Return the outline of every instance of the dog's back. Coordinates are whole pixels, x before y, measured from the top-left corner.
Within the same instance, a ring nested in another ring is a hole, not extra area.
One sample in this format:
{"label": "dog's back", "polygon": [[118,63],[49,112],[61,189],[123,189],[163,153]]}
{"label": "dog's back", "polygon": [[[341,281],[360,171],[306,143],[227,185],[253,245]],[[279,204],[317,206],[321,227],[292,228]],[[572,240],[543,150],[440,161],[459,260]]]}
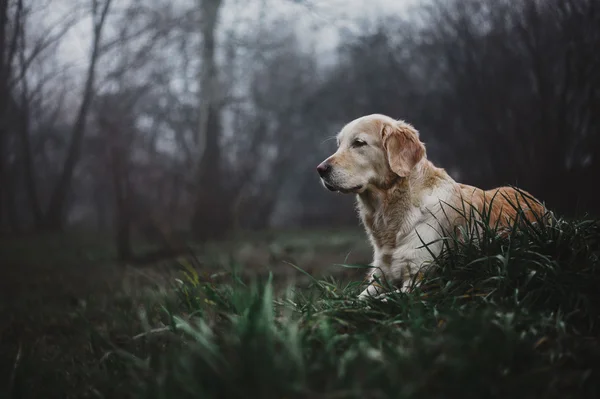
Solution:
{"label": "dog's back", "polygon": [[547,211],[544,205],[526,191],[509,187],[500,187],[488,190],[484,190],[458,182],[459,200],[456,205],[458,209],[465,213],[465,216],[470,217],[474,216],[481,218],[493,228],[504,229],[510,228],[514,226],[516,222],[520,223],[525,222],[534,223],[538,223],[546,219]]}

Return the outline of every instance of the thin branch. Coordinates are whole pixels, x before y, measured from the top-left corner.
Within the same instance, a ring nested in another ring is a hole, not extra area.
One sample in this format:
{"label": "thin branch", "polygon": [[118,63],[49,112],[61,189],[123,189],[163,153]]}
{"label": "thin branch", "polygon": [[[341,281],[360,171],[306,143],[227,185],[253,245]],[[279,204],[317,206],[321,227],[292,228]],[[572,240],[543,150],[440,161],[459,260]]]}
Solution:
{"label": "thin branch", "polygon": [[41,35],[40,40],[35,45],[28,56],[23,61],[18,75],[11,79],[9,83],[10,88],[14,87],[23,77],[35,59],[52,45],[57,43],[75,24],[78,20],[75,14],[71,19],[64,22],[61,21],[57,22],[56,26],[61,26],[57,33],[52,33],[53,28]]}

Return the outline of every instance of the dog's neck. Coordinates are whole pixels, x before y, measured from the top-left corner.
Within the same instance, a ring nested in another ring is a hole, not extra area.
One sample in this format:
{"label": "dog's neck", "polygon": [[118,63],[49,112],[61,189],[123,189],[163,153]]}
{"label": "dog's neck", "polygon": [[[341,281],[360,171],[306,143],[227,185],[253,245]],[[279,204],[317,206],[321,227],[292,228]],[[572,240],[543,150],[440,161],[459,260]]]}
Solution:
{"label": "dog's neck", "polygon": [[359,213],[364,226],[371,240],[372,244],[378,251],[384,248],[395,248],[398,233],[412,231],[412,223],[416,222],[413,218],[415,209],[421,208],[427,195],[432,193],[435,189],[452,181],[449,175],[442,169],[436,167],[426,159],[422,159],[413,169],[408,177],[391,176],[386,180],[386,184],[375,187],[371,187],[357,196]]}
{"label": "dog's neck", "polygon": [[381,184],[372,186],[357,196],[359,203],[363,205],[368,212],[375,212],[386,207],[391,203],[404,202],[413,202],[412,197],[422,190],[423,182],[428,180],[423,178],[432,172],[430,169],[436,168],[424,157],[413,169],[408,177],[401,177],[391,172],[389,177]]}

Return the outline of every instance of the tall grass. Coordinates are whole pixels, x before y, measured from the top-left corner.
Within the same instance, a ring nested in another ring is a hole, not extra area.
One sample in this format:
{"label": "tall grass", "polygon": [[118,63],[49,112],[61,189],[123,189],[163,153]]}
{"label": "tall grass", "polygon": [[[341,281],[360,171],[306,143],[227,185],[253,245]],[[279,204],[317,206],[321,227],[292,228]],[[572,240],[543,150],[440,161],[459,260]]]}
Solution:
{"label": "tall grass", "polygon": [[[45,316],[41,326],[53,329],[52,334],[30,334],[28,328],[0,330],[0,339],[16,338],[20,345],[6,357],[11,363],[4,368],[0,398],[138,398],[142,399],[239,398],[600,398],[600,350],[599,339],[600,295],[600,222],[593,220],[540,220],[535,224],[521,218],[507,234],[489,223],[489,208],[479,213],[470,213],[469,224],[457,235],[447,234],[441,239],[442,251],[409,294],[392,291],[383,298],[356,300],[364,285],[360,282],[344,282],[333,278],[317,279],[306,273],[309,285],[286,285],[269,275],[253,277],[236,267],[225,277],[203,272],[193,258],[177,260],[182,272],[170,287],[145,290],[135,297],[123,295],[80,302],[70,310],[65,306]],[[33,321],[33,308],[20,319]]]}
{"label": "tall grass", "polygon": [[162,319],[153,326],[146,322],[147,331],[137,338],[148,343],[143,353],[127,354],[136,382],[135,396],[142,398],[449,398],[539,398],[600,397],[600,351],[598,336],[600,296],[600,223],[590,220],[555,220],[551,223],[522,223],[509,234],[501,235],[482,218],[468,236],[476,239],[444,238],[444,249],[422,281],[410,294],[394,292],[382,299],[356,300],[361,288],[359,283],[341,284],[333,279],[313,280],[308,290],[290,287],[275,295],[273,280],[244,281],[234,275],[229,284],[217,284],[201,280],[190,266],[160,311]]}

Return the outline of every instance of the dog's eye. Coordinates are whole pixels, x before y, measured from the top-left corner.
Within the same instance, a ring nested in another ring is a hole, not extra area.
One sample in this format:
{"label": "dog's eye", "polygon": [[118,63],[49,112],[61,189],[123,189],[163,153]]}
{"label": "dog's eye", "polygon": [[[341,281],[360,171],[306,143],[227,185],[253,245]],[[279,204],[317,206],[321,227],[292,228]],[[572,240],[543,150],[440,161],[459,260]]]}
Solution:
{"label": "dog's eye", "polygon": [[352,143],[352,146],[356,148],[365,146],[366,145],[367,145],[366,141],[358,139]]}

